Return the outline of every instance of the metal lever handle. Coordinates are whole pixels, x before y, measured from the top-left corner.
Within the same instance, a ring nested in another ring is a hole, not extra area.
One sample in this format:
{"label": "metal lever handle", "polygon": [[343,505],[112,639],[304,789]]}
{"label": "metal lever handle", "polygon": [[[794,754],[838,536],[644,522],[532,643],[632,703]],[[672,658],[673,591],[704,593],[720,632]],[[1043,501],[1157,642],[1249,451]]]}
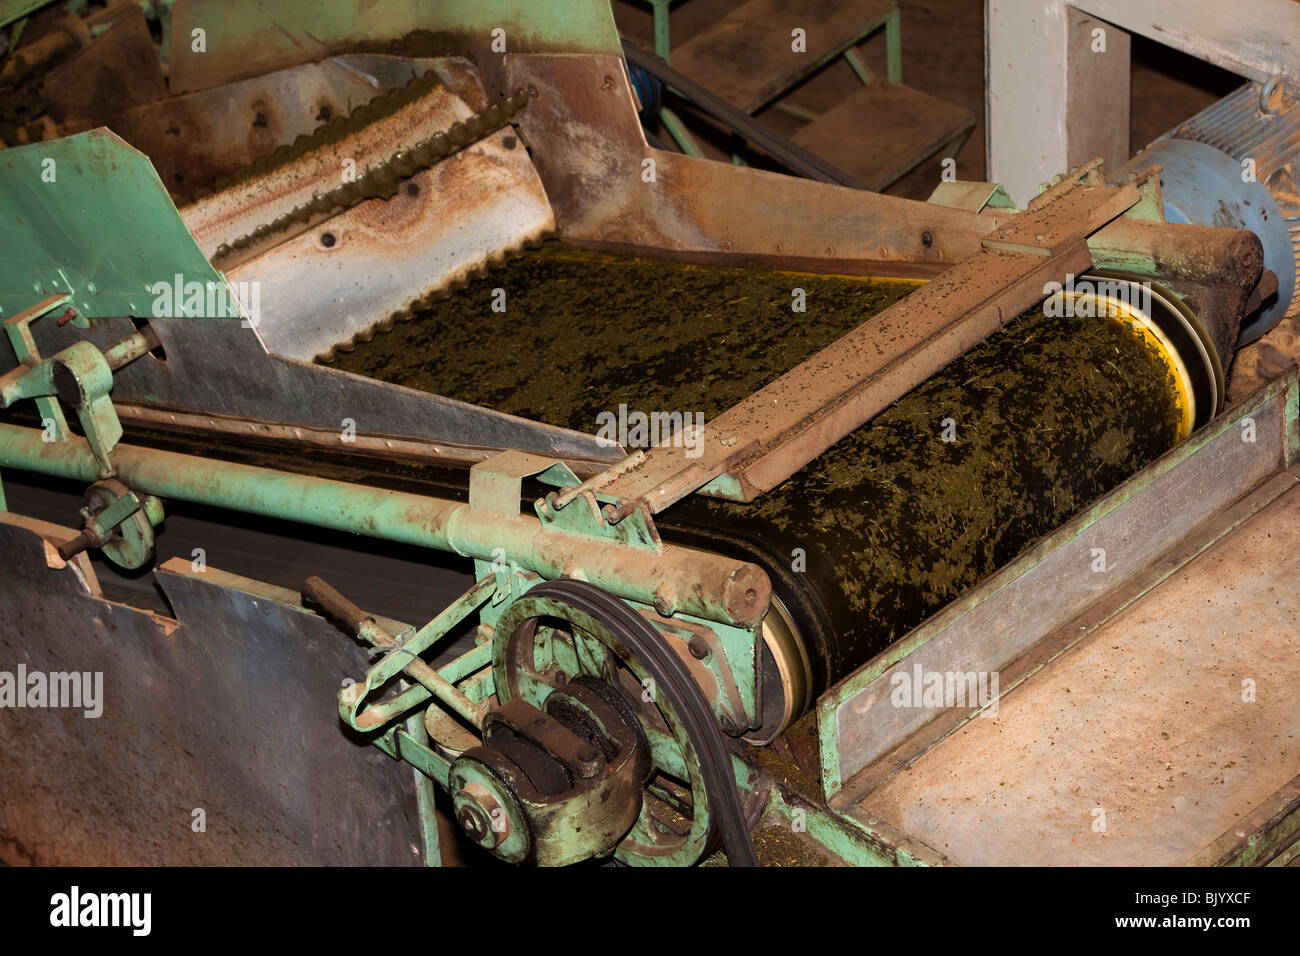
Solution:
{"label": "metal lever handle", "polygon": [[305,599],[309,599],[321,607],[327,614],[346,626],[355,634],[359,635],[362,628],[367,622],[373,623],[374,616],[364,611],[322,579],[316,576],[310,576],[305,582],[302,588],[302,594]]}
{"label": "metal lever handle", "polygon": [[58,546],[57,551],[61,559],[67,562],[77,555],[95,545],[98,538],[89,531],[82,531],[80,534]]}

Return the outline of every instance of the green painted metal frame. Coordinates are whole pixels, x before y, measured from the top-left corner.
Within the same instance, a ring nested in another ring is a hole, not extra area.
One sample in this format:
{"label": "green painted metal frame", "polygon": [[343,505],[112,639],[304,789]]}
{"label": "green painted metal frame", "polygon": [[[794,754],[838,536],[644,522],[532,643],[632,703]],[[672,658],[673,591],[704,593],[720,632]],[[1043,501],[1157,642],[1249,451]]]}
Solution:
{"label": "green painted metal frame", "polygon": [[[72,297],[68,292],[48,297],[5,320],[4,327],[20,367],[25,367],[28,371],[22,372],[17,368],[0,380],[0,407],[5,407],[20,396],[18,392],[30,389],[43,425],[57,441],[68,437],[68,424],[60,403],[53,395],[53,388],[39,388],[33,374],[41,358],[30,329],[31,323],[69,302]],[[13,398],[9,395],[8,380],[13,375]]]}
{"label": "green painted metal frame", "polygon": [[[345,687],[339,694],[339,715],[353,729],[366,733],[388,724],[435,697],[476,727],[482,727],[483,707],[455,687],[455,681],[481,668],[481,655],[472,650],[449,667],[447,676],[424,663],[420,656],[490,597],[497,590],[498,580],[493,576],[481,580],[423,627],[406,637],[394,637],[371,619],[362,625],[359,636],[376,648],[389,652],[368,671],[363,680]],[[366,704],[366,697],[400,673],[404,673],[417,683],[382,703]],[[465,670],[464,659],[472,660],[479,665]]]}
{"label": "green painted metal frame", "polygon": [[26,16],[46,4],[51,0],[0,0],[0,27],[4,27]]}
{"label": "green painted metal frame", "polygon": [[[533,517],[500,515],[455,501],[391,491],[128,445],[118,445],[112,454],[119,478],[132,488],[164,499],[173,498],[455,553],[489,562],[509,554],[509,560],[550,579],[581,570],[594,585],[640,605],[655,606],[666,581],[676,594],[672,611],[749,629],[760,623],[771,591],[746,577],[739,597],[731,594],[736,572],[759,571],[753,566],[666,544],[653,553],[612,540],[601,540],[546,526]],[[43,441],[40,430],[0,424],[0,465],[91,483],[97,478],[97,461],[83,438],[54,443]],[[651,566],[657,569],[653,579],[643,575]]]}
{"label": "green painted metal frame", "polygon": [[787,794],[780,786],[771,783],[766,804],[757,828],[774,826],[789,830],[803,841],[818,848],[845,865],[861,867],[903,866],[910,867],[930,865],[932,861],[912,855],[906,847],[893,847],[851,820],[847,820],[831,810]]}
{"label": "green painted metal frame", "polygon": [[[3,378],[5,405],[33,397],[43,418],[57,421],[56,434],[0,424],[0,458],[9,466],[86,481],[117,474],[132,490],[108,511],[125,509],[136,491],[283,518],[471,555],[481,576],[476,585],[424,627],[395,636],[372,619],[361,622],[357,635],[388,655],[338,695],[343,722],[372,738],[380,750],[414,765],[428,859],[439,852],[428,781],[449,785],[451,761],[431,745],[432,709],[481,725],[494,687],[492,628],[505,607],[541,578],[575,573],[626,599],[633,607],[708,627],[721,644],[707,663],[720,689],[713,704],[723,722],[748,727],[757,722],[758,641],[770,586],[747,573],[734,577],[741,564],[662,545],[647,515],[612,525],[601,518],[596,494],[579,493],[580,480],[562,462],[518,452],[505,452],[472,468],[468,504],[390,492],[117,444],[122,432],[111,402],[112,370],[149,351],[143,331],[103,352],[83,340],[43,361],[28,326],[59,308],[81,329],[101,317],[147,314],[146,304],[158,281],[225,286],[225,278],[210,267],[180,220],[148,161],[110,134],[100,131],[12,152],[0,160],[5,175],[22,179],[53,171],[49,209],[40,190],[14,190],[35,197],[2,227],[22,252],[0,264],[0,302],[18,312],[5,322],[19,365]],[[479,640],[473,649],[437,671],[419,657],[475,610],[480,613]],[[87,438],[72,436],[53,396],[53,362],[70,369],[86,399],[78,409]],[[69,210],[95,210],[110,180],[135,213],[128,217],[115,207],[101,217],[78,217],[79,231],[66,235],[57,226]],[[531,475],[566,491],[536,503],[534,519],[518,514],[522,478]],[[113,243],[100,233],[116,219],[130,221],[130,240]],[[384,701],[370,702],[371,695],[400,675],[404,689]],[[752,605],[740,618],[726,589],[735,585]],[[32,275],[55,277],[19,294]],[[661,626],[668,642],[690,639]],[[113,256],[95,255],[90,243],[113,249]],[[707,585],[708,570],[727,572]],[[558,544],[560,549],[546,559],[541,553]]]}

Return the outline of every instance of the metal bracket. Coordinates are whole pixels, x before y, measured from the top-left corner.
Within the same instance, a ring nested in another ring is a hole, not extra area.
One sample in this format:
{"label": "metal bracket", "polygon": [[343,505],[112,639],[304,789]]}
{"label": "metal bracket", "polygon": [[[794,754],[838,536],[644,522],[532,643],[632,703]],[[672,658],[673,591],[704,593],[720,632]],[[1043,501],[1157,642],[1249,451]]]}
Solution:
{"label": "metal bracket", "polygon": [[70,301],[71,295],[65,292],[50,296],[6,320],[4,325],[19,365],[0,379],[0,407],[7,407],[20,398],[29,396],[25,389],[35,387],[39,390],[33,392],[43,428],[52,429],[51,439],[62,442],[68,435],[67,421],[51,387],[47,390],[43,377],[49,372],[35,373],[42,360],[30,329],[31,323]]}
{"label": "metal bracket", "polygon": [[154,496],[137,493],[115,479],[107,479],[95,483],[87,490],[81,514],[84,521],[84,531],[58,547],[59,556],[66,561],[90,547],[102,549],[104,555],[120,567],[130,570],[142,567],[152,558],[154,547],[154,528],[163,521],[164,515],[161,501]]}
{"label": "metal bracket", "polygon": [[[363,611],[320,578],[312,577],[305,582],[302,592],[357,636],[374,647],[388,652],[381,661],[370,669],[363,680],[344,687],[339,694],[339,713],[346,724],[362,733],[381,730],[394,721],[436,697],[474,726],[481,726],[486,709],[456,687],[453,681],[423,661],[420,656],[488,598],[497,586],[494,577],[488,576],[480,580],[434,619],[404,640],[392,634],[376,622],[374,616]],[[384,702],[366,706],[366,700],[371,693],[386,684],[401,672],[418,683]],[[479,653],[487,663],[491,656]]]}

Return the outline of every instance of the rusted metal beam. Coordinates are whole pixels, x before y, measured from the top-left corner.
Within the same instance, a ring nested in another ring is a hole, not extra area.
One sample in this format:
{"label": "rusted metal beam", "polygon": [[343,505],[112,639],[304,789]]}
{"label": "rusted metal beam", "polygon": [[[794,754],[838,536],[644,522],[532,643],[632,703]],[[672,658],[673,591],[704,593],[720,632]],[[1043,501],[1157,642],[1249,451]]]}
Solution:
{"label": "rusted metal beam", "polygon": [[647,145],[621,56],[575,56],[537,54],[492,59],[481,63],[488,89],[529,88],[537,93],[517,119],[552,204],[561,238],[576,244],[643,254],[649,250],[697,261],[754,261],[788,268],[890,274],[948,266],[977,250],[981,236],[997,224],[994,216],[800,179],[792,176],[654,149]]}
{"label": "rusted metal beam", "polygon": [[[220,435],[249,439],[273,449],[287,449],[290,453],[339,452],[339,430],[266,422],[254,419],[160,409],[142,405],[115,402],[114,407],[119,418],[130,432],[132,427],[193,437]],[[427,440],[397,438],[358,431],[347,445],[348,453],[390,461],[398,460],[466,469],[507,449]],[[610,465],[610,461],[565,454],[562,459],[579,477],[588,478],[600,474]]]}
{"label": "rusted metal beam", "polygon": [[1201,279],[1211,278],[1244,286],[1253,282],[1263,264],[1263,250],[1259,239],[1252,231],[1122,218],[1112,222],[1089,237],[1088,243],[1097,266],[1166,277]]}

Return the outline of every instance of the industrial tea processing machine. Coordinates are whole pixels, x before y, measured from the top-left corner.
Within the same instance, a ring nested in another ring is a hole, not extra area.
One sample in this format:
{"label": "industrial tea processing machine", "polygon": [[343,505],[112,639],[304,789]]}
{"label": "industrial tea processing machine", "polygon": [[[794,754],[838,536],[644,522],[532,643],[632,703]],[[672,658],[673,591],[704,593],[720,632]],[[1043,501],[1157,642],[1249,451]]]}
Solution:
{"label": "industrial tea processing machine", "polygon": [[[1062,173],[1022,210],[995,184],[944,180],[924,204],[650,147],[609,8],[602,2],[112,4],[84,37],[71,25],[20,62],[23,76],[103,69],[147,47],[166,84],[108,108],[63,95],[59,134],[0,150],[0,313],[11,355],[0,356],[0,601],[10,622],[0,640],[0,859],[41,863],[436,863],[452,850],[436,819],[454,819],[467,862],[689,864],[1251,863],[1288,861],[1297,851],[1300,757],[1296,723],[1297,376],[1287,365],[1235,402],[1227,394],[1240,331],[1290,309],[1294,263],[1251,229],[1166,221],[1159,169],[1141,165],[1115,183],[1095,161]],[[172,529],[201,515],[216,526],[277,528],[354,550],[356,563],[438,552],[463,559],[464,591],[427,620],[395,620],[323,571],[296,582],[257,579],[203,544],[160,561]],[[59,521],[22,506],[44,488],[78,493]],[[162,603],[131,597],[130,581],[156,581]]]}

